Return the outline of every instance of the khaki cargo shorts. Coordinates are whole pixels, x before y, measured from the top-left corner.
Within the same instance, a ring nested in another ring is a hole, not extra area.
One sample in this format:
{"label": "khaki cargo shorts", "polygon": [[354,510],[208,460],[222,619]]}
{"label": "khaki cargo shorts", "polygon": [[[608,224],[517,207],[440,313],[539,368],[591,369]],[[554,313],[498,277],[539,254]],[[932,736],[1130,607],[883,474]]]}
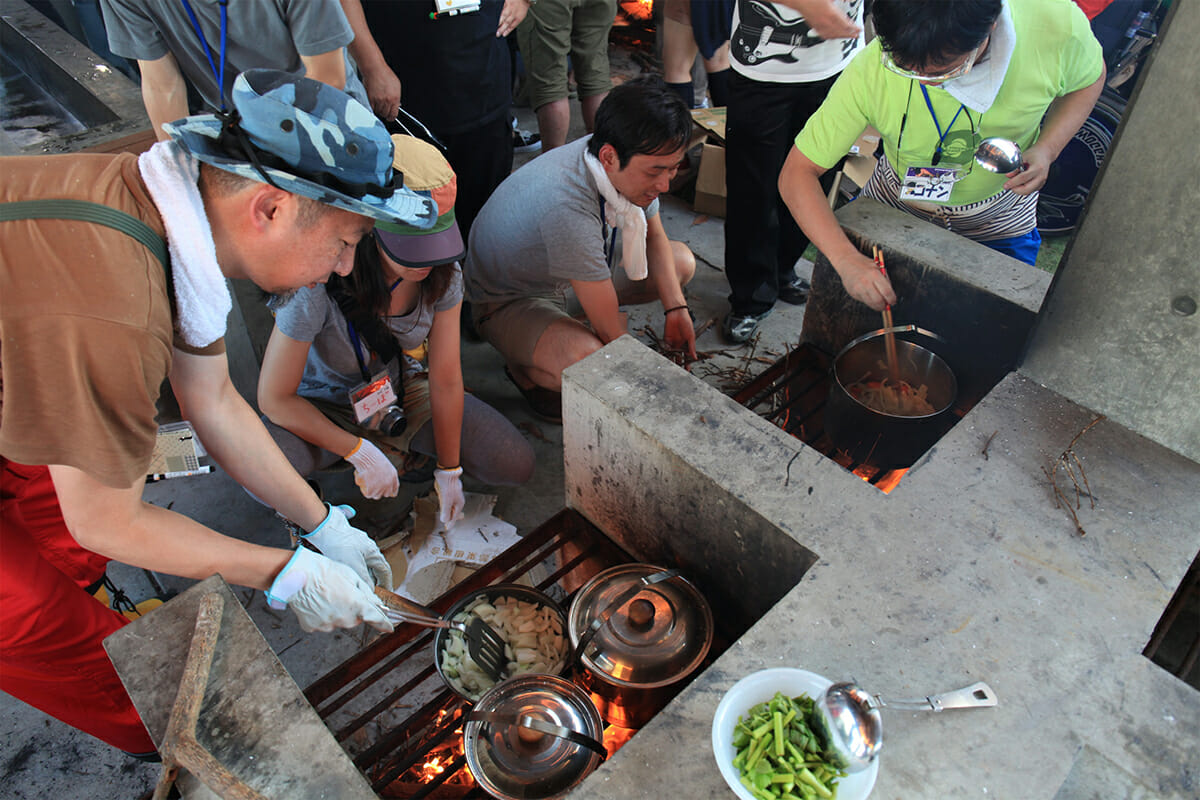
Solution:
{"label": "khaki cargo shorts", "polygon": [[508,363],[523,366],[532,365],[535,345],[551,324],[560,319],[571,319],[564,299],[556,296],[538,296],[527,298],[521,298],[500,303],[472,304],[471,308],[476,331],[502,355]]}
{"label": "khaki cargo shorts", "polygon": [[523,58],[531,105],[535,110],[551,102],[568,98],[568,80],[567,59],[569,54],[580,98],[603,95],[612,88],[608,48],[608,37],[616,14],[617,0],[539,0],[530,10],[517,32],[519,48]]}

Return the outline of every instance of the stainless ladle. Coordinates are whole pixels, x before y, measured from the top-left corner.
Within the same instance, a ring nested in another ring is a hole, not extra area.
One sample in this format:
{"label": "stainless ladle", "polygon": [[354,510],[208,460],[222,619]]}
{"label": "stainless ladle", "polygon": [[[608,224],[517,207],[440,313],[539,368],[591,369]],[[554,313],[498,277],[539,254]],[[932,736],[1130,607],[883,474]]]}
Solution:
{"label": "stainless ladle", "polygon": [[1022,159],[1022,151],[1016,143],[1010,140],[996,137],[983,140],[977,149],[974,156],[976,162],[985,169],[995,173],[1006,174],[1016,171],[1022,171],[1026,168]]}
{"label": "stainless ladle", "polygon": [[927,710],[939,712],[945,709],[990,707],[997,704],[996,694],[986,683],[980,682],[958,690],[918,699],[886,700],[877,695],[870,695],[853,682],[832,683],[814,702],[811,722],[813,729],[822,740],[825,759],[848,773],[858,772],[867,768],[877,756],[882,744],[880,707],[909,710]]}

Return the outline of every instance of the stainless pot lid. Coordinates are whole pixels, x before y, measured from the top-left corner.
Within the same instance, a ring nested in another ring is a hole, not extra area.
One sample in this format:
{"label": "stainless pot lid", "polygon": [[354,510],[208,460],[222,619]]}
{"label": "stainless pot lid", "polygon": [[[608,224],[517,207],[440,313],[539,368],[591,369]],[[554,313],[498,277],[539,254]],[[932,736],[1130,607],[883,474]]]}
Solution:
{"label": "stainless pot lid", "polygon": [[[578,655],[583,666],[618,685],[645,688],[669,685],[687,676],[699,666],[707,654],[713,638],[713,619],[709,604],[693,585],[673,571],[668,573],[655,565],[634,563],[616,566],[598,574],[577,592],[568,614],[568,629],[573,647],[578,648],[580,639],[595,630]],[[607,615],[607,622],[596,627],[593,623]]]}
{"label": "stainless pot lid", "polygon": [[545,800],[564,796],[603,761],[603,722],[587,694],[576,684],[551,675],[525,674],[507,679],[484,694],[469,713],[463,732],[465,753],[471,773],[483,789],[501,799]]}

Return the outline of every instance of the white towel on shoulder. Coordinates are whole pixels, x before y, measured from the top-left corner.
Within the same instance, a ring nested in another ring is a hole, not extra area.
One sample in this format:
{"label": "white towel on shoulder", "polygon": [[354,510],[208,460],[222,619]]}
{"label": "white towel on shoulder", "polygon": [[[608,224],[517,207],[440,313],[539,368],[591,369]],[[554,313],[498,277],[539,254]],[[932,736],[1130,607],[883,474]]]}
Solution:
{"label": "white towel on shoulder", "polygon": [[606,218],[616,227],[620,228],[622,236],[622,265],[630,280],[637,281],[645,279],[648,273],[646,249],[647,225],[644,209],[634,204],[620,194],[612,184],[603,167],[595,156],[585,150],[584,155],[585,163],[593,177],[602,196],[606,202]]}
{"label": "white towel on shoulder", "polygon": [[224,335],[232,303],[226,280],[218,265],[212,233],[198,186],[199,162],[173,142],[159,142],[141,155],[138,162],[140,172],[163,220],[167,235],[177,311],[176,325],[184,341],[192,347],[205,347]]}

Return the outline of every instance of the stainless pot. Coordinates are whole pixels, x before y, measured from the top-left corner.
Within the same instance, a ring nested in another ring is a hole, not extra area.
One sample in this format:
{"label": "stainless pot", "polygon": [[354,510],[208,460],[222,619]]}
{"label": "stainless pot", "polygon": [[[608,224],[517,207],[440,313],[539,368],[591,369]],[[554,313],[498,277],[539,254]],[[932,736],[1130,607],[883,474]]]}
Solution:
{"label": "stainless pot", "polygon": [[641,728],[675,695],[680,683],[702,664],[712,644],[714,629],[711,607],[695,587],[675,571],[646,564],[634,563],[616,566],[598,574],[577,592],[568,613],[568,631],[579,671],[579,682],[589,690],[593,702],[608,722],[626,728]]}
{"label": "stainless pot", "polygon": [[[936,334],[912,324],[873,331],[853,340],[840,351],[832,364],[833,379],[824,411],[825,429],[835,447],[846,452],[857,462],[866,462],[879,468],[894,469],[911,467],[953,424],[951,409],[957,396],[957,383],[954,373],[941,357],[912,339],[934,346],[933,342],[945,342]],[[888,377],[885,339],[889,330],[896,336],[897,370],[900,378],[915,388],[924,385],[928,388],[927,398],[935,413],[922,416],[902,416],[881,412],[863,405],[846,388],[862,379],[881,380]]]}
{"label": "stainless pot", "polygon": [[482,788],[499,800],[547,800],[564,796],[575,787],[608,756],[603,746],[603,724],[598,712],[582,688],[557,676],[527,674],[513,677],[498,684],[482,696],[468,715],[463,731],[463,744],[470,772]]}
{"label": "stainless pot", "polygon": [[[524,585],[508,583],[509,584],[495,584],[467,594],[450,607],[442,617],[452,619],[482,596],[490,602],[501,597],[509,597],[528,602],[532,602],[551,609],[560,622],[564,633],[563,640],[563,657],[558,669],[554,670],[554,675],[560,675],[566,672],[570,666],[569,653],[567,649],[566,626],[566,615],[561,606],[547,595],[535,589]],[[474,702],[480,696],[464,692],[450,681],[444,671],[442,654],[450,639],[451,630],[439,627],[434,640],[434,650],[435,666],[440,677],[451,690],[468,702]]]}

